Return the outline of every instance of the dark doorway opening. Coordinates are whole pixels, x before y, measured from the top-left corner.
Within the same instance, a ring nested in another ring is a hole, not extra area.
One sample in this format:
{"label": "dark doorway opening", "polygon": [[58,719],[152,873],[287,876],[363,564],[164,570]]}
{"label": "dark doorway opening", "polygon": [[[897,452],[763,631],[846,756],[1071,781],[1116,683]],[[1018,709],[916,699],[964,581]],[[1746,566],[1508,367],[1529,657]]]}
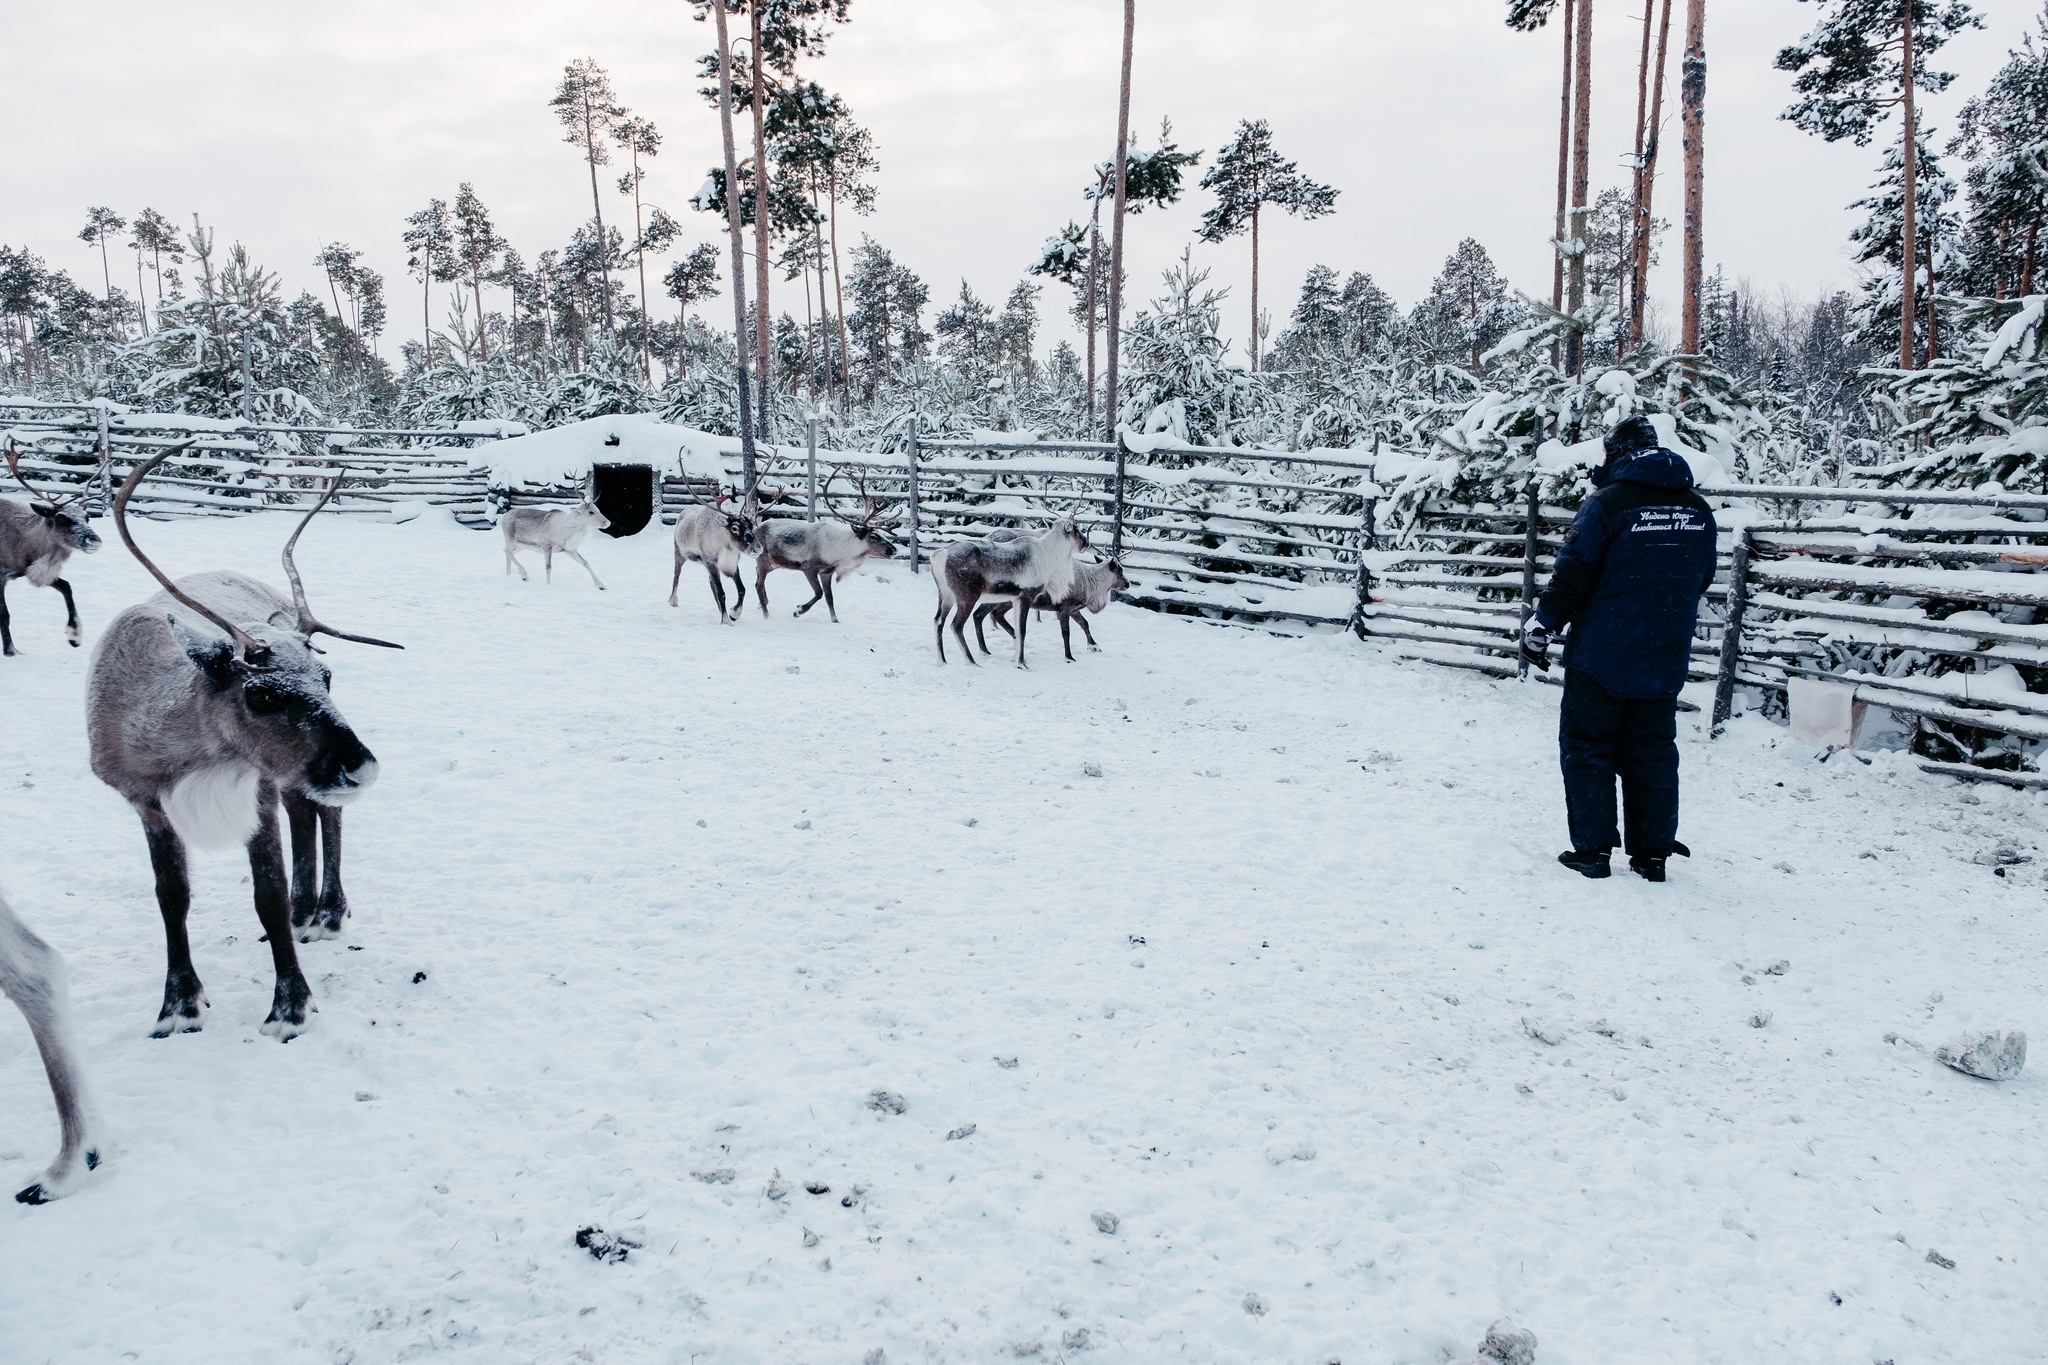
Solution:
{"label": "dark doorway opening", "polygon": [[596,464],[593,468],[593,501],[610,521],[605,533],[614,537],[630,536],[642,530],[653,517],[655,509],[655,471],[651,466],[640,464]]}

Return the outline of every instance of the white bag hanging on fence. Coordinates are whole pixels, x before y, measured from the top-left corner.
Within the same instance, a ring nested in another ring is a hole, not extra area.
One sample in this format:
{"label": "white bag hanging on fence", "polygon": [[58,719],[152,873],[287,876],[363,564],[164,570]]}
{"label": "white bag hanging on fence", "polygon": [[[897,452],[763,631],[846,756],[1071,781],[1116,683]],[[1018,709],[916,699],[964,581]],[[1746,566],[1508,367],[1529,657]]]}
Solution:
{"label": "white bag hanging on fence", "polygon": [[1869,705],[1858,699],[1856,686],[1808,679],[1790,678],[1787,683],[1791,730],[1795,738],[1819,748],[1854,748]]}

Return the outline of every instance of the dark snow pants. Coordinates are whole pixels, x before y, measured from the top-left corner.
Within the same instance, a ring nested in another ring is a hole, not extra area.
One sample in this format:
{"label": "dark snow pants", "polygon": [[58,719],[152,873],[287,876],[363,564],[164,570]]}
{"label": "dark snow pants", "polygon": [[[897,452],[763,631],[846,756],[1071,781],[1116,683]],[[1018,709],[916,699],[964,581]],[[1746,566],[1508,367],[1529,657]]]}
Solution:
{"label": "dark snow pants", "polygon": [[1623,841],[1617,828],[1616,781],[1619,777],[1626,824],[1626,850],[1630,855],[1669,856],[1677,832],[1679,784],[1675,697],[1636,699],[1614,697],[1582,670],[1567,669],[1560,715],[1560,756],[1572,847],[1579,852],[1610,852]]}

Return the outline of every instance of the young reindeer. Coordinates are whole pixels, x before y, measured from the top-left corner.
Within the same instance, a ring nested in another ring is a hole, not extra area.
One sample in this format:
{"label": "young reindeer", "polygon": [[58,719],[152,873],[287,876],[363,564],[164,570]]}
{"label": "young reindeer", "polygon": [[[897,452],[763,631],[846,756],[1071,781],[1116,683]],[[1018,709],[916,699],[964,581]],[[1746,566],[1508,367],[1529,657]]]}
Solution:
{"label": "young reindeer", "polygon": [[[1101,652],[1083,612],[1098,614],[1104,611],[1114,592],[1128,588],[1130,583],[1119,560],[1112,558],[1094,563],[1075,561],[1073,581],[1066,595],[1055,602],[1043,591],[1039,592],[1027,609],[1036,611],[1051,610],[1057,613],[1062,635],[1063,649],[1068,662],[1074,661],[1071,646],[1071,625],[1079,622],[1092,652]],[[989,654],[983,631],[984,622],[992,615],[999,628],[1014,636],[1007,615],[1012,605],[1009,600],[979,606],[973,615],[978,641],[984,654]]]}
{"label": "young reindeer", "polygon": [[[207,1001],[192,962],[185,924],[191,898],[185,844],[247,846],[256,912],[267,936],[276,977],[272,1007],[261,1030],[286,1042],[307,1028],[310,994],[293,942],[338,936],[349,909],[340,881],[341,809],[375,781],[379,765],[333,704],[329,672],[311,641],[315,634],[391,648],[399,645],[331,629],[311,613],[294,559],[295,542],[341,484],[339,474],[286,542],[281,558],[292,596],[238,573],[217,570],[172,581],[137,548],[127,524],[126,505],[143,478],[181,445],[158,455],[132,472],[113,504],[116,531],[164,592],[121,613],[104,632],[92,660],[86,699],[91,770],[130,802],[143,823],[165,930],[168,964],[164,1002],[152,1036],[200,1030]],[[281,802],[290,827],[293,863],[288,881],[277,819]]]}
{"label": "young reindeer", "polygon": [[87,1090],[72,1028],[62,959],[14,914],[0,897],[0,990],[22,1010],[39,1049],[60,1118],[61,1141],[58,1155],[37,1182],[19,1191],[14,1198],[22,1204],[44,1204],[73,1192],[100,1162],[99,1123]]}
{"label": "young reindeer", "polygon": [[[686,562],[704,563],[722,623],[740,620],[745,600],[744,586],[738,572],[741,554],[756,550],[755,524],[742,512],[728,509],[726,495],[719,492],[713,504],[690,507],[679,516],[674,529],[675,563],[669,606],[676,606],[681,573]],[[720,574],[731,578],[737,598],[729,613]]]}
{"label": "young reindeer", "polygon": [[[933,572],[938,591],[938,605],[933,622],[940,661],[946,662],[943,639],[948,611],[953,615],[952,630],[968,662],[979,664],[964,636],[964,625],[984,595],[1006,596],[1020,603],[1031,601],[1042,591],[1050,601],[1062,601],[1071,589],[1075,571],[1074,553],[1087,547],[1087,539],[1071,516],[1061,515],[1046,529],[1002,541],[992,537],[955,543],[934,556]],[[1016,666],[1023,669],[1028,611],[1019,610],[1016,631]]]}
{"label": "young reindeer", "polygon": [[864,480],[859,487],[864,509],[860,516],[813,522],[778,519],[763,520],[758,529],[756,580],[758,601],[764,618],[769,614],[765,586],[768,573],[777,568],[798,570],[813,588],[813,597],[793,612],[797,618],[805,614],[823,597],[832,621],[838,623],[832,591],[833,583],[854,573],[867,558],[890,558],[898,547],[886,532],[897,524],[897,518],[881,519],[886,502],[866,496]]}
{"label": "young reindeer", "polygon": [[522,507],[510,509],[502,515],[498,523],[503,537],[507,575],[516,567],[523,582],[531,579],[514,552],[517,547],[538,548],[544,553],[546,581],[551,584],[552,559],[557,550],[583,565],[600,591],[605,587],[577,548],[590,530],[609,528],[609,520],[586,495],[575,508]]}
{"label": "young reindeer", "polygon": [[10,471],[32,500],[28,506],[0,499],[0,656],[18,655],[12,639],[5,590],[8,580],[25,577],[32,585],[54,587],[65,601],[67,613],[66,638],[75,649],[81,642],[81,628],[71,586],[60,574],[73,551],[91,554],[101,548],[101,539],[87,524],[81,494],[60,500],[37,491],[21,474],[18,455],[10,439],[5,458]]}

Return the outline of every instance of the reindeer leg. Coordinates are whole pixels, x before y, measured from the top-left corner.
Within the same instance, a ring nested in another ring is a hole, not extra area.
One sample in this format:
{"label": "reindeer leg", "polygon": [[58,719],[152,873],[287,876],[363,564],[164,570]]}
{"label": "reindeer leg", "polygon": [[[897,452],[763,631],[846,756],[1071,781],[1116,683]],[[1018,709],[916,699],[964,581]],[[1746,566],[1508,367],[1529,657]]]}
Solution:
{"label": "reindeer leg", "polygon": [[956,591],[956,607],[952,623],[952,630],[961,652],[970,663],[980,666],[965,638],[964,630],[967,620],[980,599],[981,594],[978,588],[970,593]]}
{"label": "reindeer leg", "polygon": [[279,792],[274,785],[267,781],[258,784],[258,829],[248,844],[255,908],[269,941],[276,980],[272,1008],[261,1027],[262,1032],[285,1042],[305,1031],[311,998],[310,989],[297,960],[290,922],[289,891],[278,821]]}
{"label": "reindeer leg", "polygon": [[321,889],[318,864],[318,821],[316,804],[301,792],[286,792],[283,800],[291,841],[291,921],[293,930],[301,943],[321,937],[316,928],[317,910]]}
{"label": "reindeer leg", "polygon": [[341,878],[342,844],[342,808],[319,805],[316,812],[321,833],[323,871],[319,909],[320,937],[333,938],[341,937],[343,925],[350,913]]}
{"label": "reindeer leg", "polygon": [[[947,661],[944,647],[944,624],[947,613],[947,604],[943,594],[939,600],[935,611],[934,622],[936,647],[940,662],[944,665]],[[941,579],[940,586],[942,593],[946,585]]]}
{"label": "reindeer leg", "polygon": [[1062,634],[1063,649],[1066,661],[1071,662],[1075,661],[1071,648],[1071,633],[1072,615],[1063,611],[1057,614]]}
{"label": "reindeer leg", "polygon": [[163,1039],[175,1032],[200,1032],[208,1002],[192,963],[186,925],[190,902],[190,888],[184,844],[160,809],[154,806],[140,810],[155,878],[155,890],[166,934],[167,972],[163,1006],[151,1036]]}
{"label": "reindeer leg", "polygon": [[552,558],[554,551],[554,546],[544,546],[544,560],[545,582],[551,585]]}
{"label": "reindeer leg", "polygon": [[13,657],[18,653],[12,640],[10,626],[10,615],[5,598],[6,576],[0,576],[0,657]]}
{"label": "reindeer leg", "polygon": [[742,617],[745,598],[744,586],[736,562],[733,569],[728,575],[733,581],[736,600],[728,620],[735,623]]}
{"label": "reindeer leg", "polygon": [[678,604],[678,588],[685,561],[682,551],[678,549],[675,556],[671,593],[669,600],[669,605],[675,608]]}
{"label": "reindeer leg", "polygon": [[821,576],[821,585],[830,618],[835,625],[839,623],[836,614],[836,606],[833,593],[833,587],[836,575],[829,570]]}
{"label": "reindeer leg", "polygon": [[1080,625],[1087,639],[1088,647],[1091,652],[1101,652],[1100,647],[1095,640],[1085,614],[1077,612],[1072,614],[1072,619]]}
{"label": "reindeer leg", "polygon": [[530,581],[530,577],[522,562],[518,560],[511,544],[508,542],[506,549],[507,575],[516,567],[523,583]]}
{"label": "reindeer leg", "polygon": [[705,566],[710,583],[711,591],[722,623],[729,619],[726,599],[721,581],[715,564],[707,560]]}
{"label": "reindeer leg", "polygon": [[801,617],[824,597],[826,590],[814,568],[805,565],[802,570],[807,581],[814,590],[814,595],[810,600],[795,610],[793,616]]}
{"label": "reindeer leg", "polygon": [[565,548],[563,552],[583,566],[592,578],[594,583],[599,590],[605,590],[605,586],[594,572],[594,570],[577,550]]}
{"label": "reindeer leg", "polygon": [[67,611],[66,638],[69,644],[75,648],[80,646],[82,631],[71,585],[63,577],[53,580],[52,585],[64,599]]}
{"label": "reindeer leg", "polygon": [[1017,601],[1018,607],[1016,627],[1016,666],[1020,669],[1028,668],[1025,662],[1025,637],[1031,614],[1027,601],[1020,597]]}
{"label": "reindeer leg", "polygon": [[62,1133],[60,1152],[38,1182],[16,1193],[17,1202],[33,1205],[49,1202],[73,1192],[100,1160],[96,1118],[88,1095],[71,1026],[64,968],[60,957],[0,902],[0,992],[11,998],[22,1011],[37,1042],[59,1114]]}
{"label": "reindeer leg", "polygon": [[762,616],[766,620],[769,615],[769,604],[765,589],[766,578],[772,567],[765,555],[757,559],[756,582],[757,598]]}

